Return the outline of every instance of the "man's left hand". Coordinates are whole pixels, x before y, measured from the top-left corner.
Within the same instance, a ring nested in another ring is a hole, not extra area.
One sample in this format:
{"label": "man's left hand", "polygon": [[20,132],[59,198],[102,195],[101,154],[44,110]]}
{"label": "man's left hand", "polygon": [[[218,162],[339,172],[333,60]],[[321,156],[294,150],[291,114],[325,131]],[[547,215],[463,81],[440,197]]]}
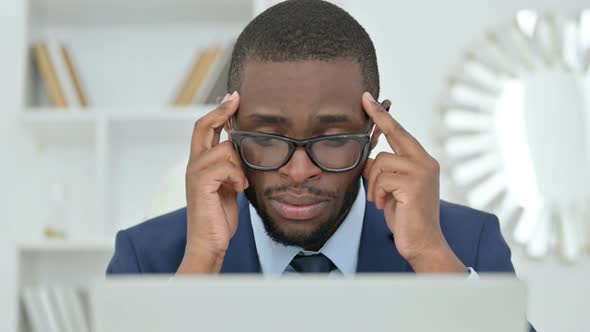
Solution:
{"label": "man's left hand", "polygon": [[385,135],[388,143],[395,153],[380,152],[375,159],[368,159],[362,174],[368,180],[367,199],[374,202],[378,208],[383,210],[387,224],[393,234],[397,250],[411,265],[415,272],[466,272],[466,268],[451,250],[442,232],[440,224],[439,163],[427,153],[420,143],[399,124],[388,112],[383,105],[376,102],[369,92],[364,92],[362,99],[363,108],[376,126],[371,144],[375,145],[381,133]]}

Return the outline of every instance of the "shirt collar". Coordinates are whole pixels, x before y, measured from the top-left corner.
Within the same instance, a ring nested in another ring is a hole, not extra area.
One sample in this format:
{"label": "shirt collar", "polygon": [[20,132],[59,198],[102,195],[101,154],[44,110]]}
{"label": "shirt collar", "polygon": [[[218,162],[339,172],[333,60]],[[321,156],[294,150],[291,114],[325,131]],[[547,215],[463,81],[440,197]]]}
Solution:
{"label": "shirt collar", "polygon": [[[361,182],[357,196],[348,214],[334,234],[333,234],[319,251],[331,260],[339,271],[346,276],[353,275],[356,271],[358,256],[358,252],[365,209],[366,197],[363,182],[359,180]],[[254,238],[261,268],[264,276],[279,276],[283,274],[293,258],[300,252],[311,253],[296,246],[285,246],[274,241],[266,232],[261,218],[254,207],[249,203],[250,215]]]}

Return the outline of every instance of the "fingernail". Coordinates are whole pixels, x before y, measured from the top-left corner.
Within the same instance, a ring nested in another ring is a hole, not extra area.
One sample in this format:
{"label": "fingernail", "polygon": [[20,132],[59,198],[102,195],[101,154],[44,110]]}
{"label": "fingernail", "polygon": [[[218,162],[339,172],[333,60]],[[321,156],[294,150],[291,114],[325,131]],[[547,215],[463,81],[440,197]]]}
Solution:
{"label": "fingernail", "polygon": [[237,97],[238,93],[237,91],[234,91],[229,98],[230,101],[235,99]]}
{"label": "fingernail", "polygon": [[247,189],[249,187],[249,183],[247,179],[245,179],[244,185],[244,189]]}
{"label": "fingernail", "polygon": [[221,103],[223,103],[227,101],[230,95],[231,94],[227,93],[222,100]]}
{"label": "fingernail", "polygon": [[367,96],[367,98],[370,99],[368,100],[372,102],[376,102],[376,101],[370,92],[366,92]]}

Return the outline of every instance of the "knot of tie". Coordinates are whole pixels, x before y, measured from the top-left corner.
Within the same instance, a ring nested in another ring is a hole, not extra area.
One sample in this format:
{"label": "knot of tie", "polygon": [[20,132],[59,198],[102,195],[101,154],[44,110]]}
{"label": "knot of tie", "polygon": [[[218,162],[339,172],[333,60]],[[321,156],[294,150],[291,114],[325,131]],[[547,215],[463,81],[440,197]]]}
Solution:
{"label": "knot of tie", "polygon": [[304,255],[300,254],[296,255],[291,262],[291,265],[296,272],[301,273],[327,273],[335,269],[335,266],[330,259],[323,254],[319,253],[319,254],[308,255]]}

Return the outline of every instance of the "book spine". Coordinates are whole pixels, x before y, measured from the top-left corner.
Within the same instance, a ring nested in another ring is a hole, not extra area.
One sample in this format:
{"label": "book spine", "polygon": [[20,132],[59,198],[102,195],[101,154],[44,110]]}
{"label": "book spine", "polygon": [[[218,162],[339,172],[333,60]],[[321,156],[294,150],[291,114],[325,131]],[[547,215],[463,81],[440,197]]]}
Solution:
{"label": "book spine", "polygon": [[90,314],[84,309],[88,307],[84,305],[83,296],[82,292],[74,288],[68,288],[65,294],[65,299],[68,303],[67,306],[71,314],[71,320],[73,325],[76,332],[90,332],[90,322],[89,320]]}
{"label": "book spine", "polygon": [[69,76],[65,60],[61,52],[61,46],[57,38],[53,37],[53,35],[49,35],[46,39],[46,43],[49,53],[50,58],[54,66],[58,81],[64,93],[67,105],[71,107],[76,107],[80,106],[77,99],[73,83]]}
{"label": "book spine", "polygon": [[52,299],[54,300],[55,311],[58,318],[61,322],[62,332],[78,332],[75,327],[74,324],[71,311],[68,307],[68,302],[66,297],[66,293],[70,290],[68,288],[55,286],[51,288],[51,295],[53,295]]}
{"label": "book spine", "polygon": [[60,85],[56,71],[51,59],[47,45],[43,42],[37,42],[34,47],[34,51],[40,74],[46,88],[49,96],[54,106],[64,108],[68,106],[62,87]]}
{"label": "book spine", "polygon": [[45,320],[40,306],[40,302],[38,294],[34,288],[24,288],[21,293],[21,298],[23,306],[25,316],[29,326],[32,332],[43,332],[48,323]]}
{"label": "book spine", "polygon": [[199,68],[203,66],[203,63],[206,56],[206,51],[202,51],[196,57],[189,72],[186,76],[180,89],[175,99],[173,104],[176,106],[187,106],[190,102],[190,96],[193,82],[196,75],[198,74]]}
{"label": "book spine", "polygon": [[207,70],[205,78],[194,100],[195,104],[215,103],[217,97],[223,96],[226,92],[227,88],[227,80],[233,47],[233,43],[227,45],[224,47],[217,48],[213,59]]}
{"label": "book spine", "polygon": [[76,69],[70,50],[65,46],[61,46],[61,51],[63,59],[64,59],[69,76],[72,83],[79,103],[81,107],[87,107],[88,103],[86,95],[83,90],[81,82],[80,77]]}
{"label": "book spine", "polygon": [[47,288],[43,287],[38,287],[36,290],[39,295],[40,307],[43,314],[48,325],[44,327],[44,331],[51,332],[58,332],[62,331],[62,327],[60,326],[60,322],[57,316],[55,311],[55,307],[51,298],[51,294]]}
{"label": "book spine", "polygon": [[208,50],[201,52],[198,58],[195,62],[190,73],[187,77],[179,95],[175,102],[175,105],[180,106],[184,106],[192,104],[196,97],[204,81],[206,74],[216,55],[217,50]]}

